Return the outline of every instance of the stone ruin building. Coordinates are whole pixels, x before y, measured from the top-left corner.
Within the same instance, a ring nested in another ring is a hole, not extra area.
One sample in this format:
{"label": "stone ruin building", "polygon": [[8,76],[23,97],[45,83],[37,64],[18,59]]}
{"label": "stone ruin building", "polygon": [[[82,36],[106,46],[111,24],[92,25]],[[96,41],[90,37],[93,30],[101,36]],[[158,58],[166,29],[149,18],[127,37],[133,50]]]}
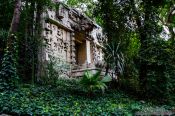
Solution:
{"label": "stone ruin building", "polygon": [[57,10],[48,8],[43,14],[44,18],[43,25],[44,30],[43,33],[45,46],[44,49],[43,60],[47,61],[49,60],[49,56],[53,56],[58,57],[62,60],[72,65],[71,72],[72,76],[81,76],[83,72],[87,69],[91,70],[95,70],[99,67],[97,65],[103,62],[103,54],[102,50],[103,46],[102,45],[103,41],[102,34],[102,30],[100,26],[99,26],[95,23],[89,18],[82,13],[75,9],[67,7],[67,6],[61,3],[58,4],[60,4],[58,9]]}

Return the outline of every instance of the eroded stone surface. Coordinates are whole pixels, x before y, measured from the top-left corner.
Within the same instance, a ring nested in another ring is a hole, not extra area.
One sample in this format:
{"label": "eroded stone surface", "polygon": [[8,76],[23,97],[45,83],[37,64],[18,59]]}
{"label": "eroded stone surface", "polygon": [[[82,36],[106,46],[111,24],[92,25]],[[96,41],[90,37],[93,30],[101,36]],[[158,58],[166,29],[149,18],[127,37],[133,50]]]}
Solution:
{"label": "eroded stone surface", "polygon": [[74,68],[78,67],[80,68],[95,67],[95,64],[99,62],[103,62],[103,59],[102,44],[104,40],[102,35],[102,31],[101,27],[100,27],[87,17],[78,11],[74,9],[68,7],[62,4],[60,4],[58,9],[57,10],[51,9],[47,9],[43,14],[44,21],[43,22],[43,27],[44,31],[43,32],[45,49],[44,47],[44,54],[42,59],[47,61],[49,60],[49,56],[53,56],[58,57],[62,60],[71,64]]}

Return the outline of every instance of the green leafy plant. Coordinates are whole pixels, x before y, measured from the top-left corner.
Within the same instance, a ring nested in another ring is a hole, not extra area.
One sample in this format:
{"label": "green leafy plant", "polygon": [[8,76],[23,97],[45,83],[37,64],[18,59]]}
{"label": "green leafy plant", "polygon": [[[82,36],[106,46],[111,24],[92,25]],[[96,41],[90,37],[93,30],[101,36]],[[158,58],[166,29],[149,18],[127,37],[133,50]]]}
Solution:
{"label": "green leafy plant", "polygon": [[175,63],[174,65],[175,54],[174,49],[175,51],[175,47],[171,45],[168,41],[157,40],[156,43],[150,43],[149,48],[144,50],[144,52],[147,56],[144,60],[146,61],[148,65],[147,68],[147,72],[144,90],[147,97],[156,99],[157,100],[162,102],[166,102],[173,103],[171,102],[175,100],[174,99],[175,83],[174,79],[175,71]]}
{"label": "green leafy plant", "polygon": [[15,91],[11,91],[9,92],[5,91],[0,93],[0,114],[17,115],[35,116],[38,115],[48,116],[52,115],[56,116],[61,115],[96,115],[111,116],[109,115],[116,116],[131,116],[138,112],[142,112],[144,113],[156,111],[166,112],[170,110],[172,106],[166,105],[156,106],[155,103],[151,103],[146,101],[141,100],[141,101],[134,98],[130,96],[126,95],[126,93],[115,89],[111,89],[102,96],[101,95],[97,93],[97,96],[95,96],[91,99],[80,94],[81,90],[80,86],[78,86],[78,80],[79,79],[76,78],[72,79],[59,79],[58,81],[59,83],[57,87],[47,86],[43,86],[27,84],[22,85],[17,89]]}
{"label": "green leafy plant", "polygon": [[70,64],[69,64],[65,61],[59,57],[51,56],[50,56],[48,61],[44,68],[45,68],[45,76],[41,78],[41,83],[47,85],[56,85],[56,84],[58,80],[58,78],[69,78],[70,74],[70,66],[71,68]]}
{"label": "green leafy plant", "polygon": [[[14,50],[13,52],[9,50],[9,47],[6,47],[6,49],[4,49],[5,47],[5,45],[2,46],[4,50],[3,49],[4,54],[3,52],[2,64],[0,61],[0,91],[10,90],[14,90],[17,86],[18,80],[19,80],[17,72],[17,58],[18,50],[17,50],[18,48],[16,40],[15,40],[13,44],[12,45]],[[7,43],[5,42],[7,38],[7,32],[1,30],[0,33],[0,38],[2,38],[4,42],[2,43],[5,44]],[[13,38],[16,39],[16,38],[17,37]]]}
{"label": "green leafy plant", "polygon": [[119,76],[120,75],[124,72],[124,61],[125,63],[124,54],[122,52],[122,46],[119,44],[121,43],[111,42],[104,45],[104,50],[103,50],[105,54],[105,57],[104,57],[106,64],[107,62],[107,67],[106,72],[107,70],[106,74],[107,73],[109,72],[109,68],[113,73],[114,71],[114,74]]}
{"label": "green leafy plant", "polygon": [[3,58],[5,46],[6,44],[8,33],[6,30],[0,29],[0,70],[1,68],[2,58]]}
{"label": "green leafy plant", "polygon": [[80,84],[87,90],[89,95],[92,95],[93,92],[98,89],[101,89],[102,92],[104,93],[104,92],[107,87],[105,83],[108,82],[112,81],[111,80],[111,77],[109,76],[102,77],[100,76],[101,72],[102,71],[99,71],[94,74],[91,73],[93,72],[87,71],[86,71],[83,76],[81,80],[80,79]]}

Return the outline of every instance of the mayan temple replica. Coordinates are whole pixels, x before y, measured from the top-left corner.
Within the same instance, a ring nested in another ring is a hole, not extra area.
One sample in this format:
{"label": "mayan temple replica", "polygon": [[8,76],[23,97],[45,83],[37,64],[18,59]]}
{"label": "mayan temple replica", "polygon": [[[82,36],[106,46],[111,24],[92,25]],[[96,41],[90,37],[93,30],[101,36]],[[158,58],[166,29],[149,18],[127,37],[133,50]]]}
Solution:
{"label": "mayan temple replica", "polygon": [[72,66],[71,70],[72,76],[80,76],[87,69],[92,70],[96,70],[101,62],[103,62],[103,58],[102,45],[103,41],[102,34],[102,29],[89,18],[82,13],[75,9],[67,7],[67,6],[61,3],[59,3],[59,8],[58,6],[57,10],[53,9],[48,9],[44,12],[43,17],[44,15],[43,28],[43,32],[45,47],[43,48],[44,54],[42,54],[42,58],[45,62],[49,60],[49,56],[53,56],[58,57]]}

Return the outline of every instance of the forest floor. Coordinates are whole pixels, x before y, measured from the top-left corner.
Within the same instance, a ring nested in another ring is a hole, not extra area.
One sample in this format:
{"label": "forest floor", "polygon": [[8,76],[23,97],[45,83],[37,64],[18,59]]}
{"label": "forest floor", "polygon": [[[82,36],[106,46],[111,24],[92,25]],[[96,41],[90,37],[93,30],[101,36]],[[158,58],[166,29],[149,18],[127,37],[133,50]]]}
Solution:
{"label": "forest floor", "polygon": [[47,115],[45,116],[52,115],[75,115],[73,116],[82,115],[80,116],[87,115],[104,115],[102,116],[111,115],[119,115],[125,116],[140,115],[172,115],[172,106],[164,105],[156,105],[150,102],[147,102],[142,100],[138,100],[123,93],[123,92],[116,90],[108,90],[103,94],[98,92],[92,97],[88,97],[84,90],[83,91],[81,87],[76,80],[62,80],[62,79],[57,82],[56,86],[38,86],[24,85],[14,92],[6,92],[0,93],[0,114],[2,113],[14,115]]}

